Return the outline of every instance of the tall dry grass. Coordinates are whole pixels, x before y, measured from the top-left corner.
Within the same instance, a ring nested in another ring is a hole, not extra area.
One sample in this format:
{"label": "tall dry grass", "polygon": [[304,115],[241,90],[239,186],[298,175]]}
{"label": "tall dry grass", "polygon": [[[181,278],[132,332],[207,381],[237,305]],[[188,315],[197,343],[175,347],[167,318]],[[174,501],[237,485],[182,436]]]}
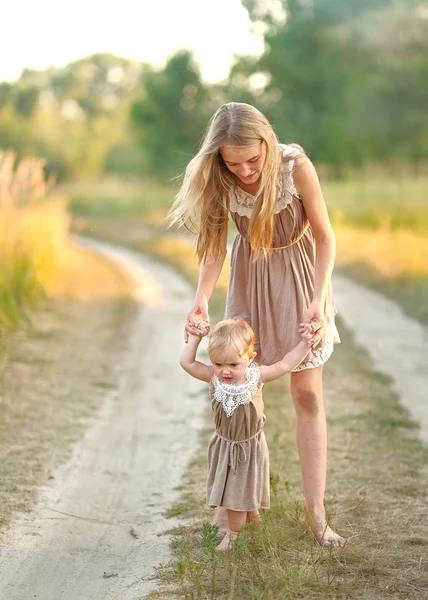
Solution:
{"label": "tall dry grass", "polygon": [[43,159],[29,158],[17,161],[15,153],[11,151],[0,151],[0,331],[4,333],[18,326],[21,321],[27,319],[28,311],[49,289],[56,277],[64,254],[69,227],[69,219],[65,199],[48,195],[53,182],[45,177]]}
{"label": "tall dry grass", "polygon": [[393,278],[428,277],[428,235],[424,232],[413,231],[409,229],[398,229],[394,230],[387,227],[375,230],[367,229],[361,229],[343,225],[335,227],[335,232],[337,243],[337,264],[341,266],[352,264],[364,264],[370,266],[384,278]]}

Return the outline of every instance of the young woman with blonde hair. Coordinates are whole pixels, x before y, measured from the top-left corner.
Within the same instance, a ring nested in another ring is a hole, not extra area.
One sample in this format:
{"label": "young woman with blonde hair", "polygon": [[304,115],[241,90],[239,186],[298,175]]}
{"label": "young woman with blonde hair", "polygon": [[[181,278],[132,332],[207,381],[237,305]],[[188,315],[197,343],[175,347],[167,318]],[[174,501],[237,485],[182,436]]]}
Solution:
{"label": "young woman with blonde hair", "polygon": [[333,351],[333,344],[340,341],[334,322],[335,309],[332,297],[330,280],[335,256],[335,241],[316,171],[311,162],[300,147],[280,144],[271,125],[264,115],[251,105],[231,102],[220,107],[212,118],[200,149],[187,166],[182,185],[170,212],[171,223],[183,225],[197,234],[197,252],[200,263],[200,275],[194,304],[189,312],[185,327],[185,341],[189,334],[200,335],[200,322],[209,322],[208,303],[221,271],[226,254],[229,213],[239,231],[233,243],[225,318],[238,317],[247,321],[255,332],[259,344],[256,348],[260,362],[266,365],[274,363],[296,346],[306,325],[311,325],[313,335],[310,354],[291,374],[291,392],[297,416],[296,437],[301,466],[308,521],[317,541],[323,545],[343,546],[344,540],[327,525],[324,504],[326,477],[326,424],[322,393],[322,367]]}

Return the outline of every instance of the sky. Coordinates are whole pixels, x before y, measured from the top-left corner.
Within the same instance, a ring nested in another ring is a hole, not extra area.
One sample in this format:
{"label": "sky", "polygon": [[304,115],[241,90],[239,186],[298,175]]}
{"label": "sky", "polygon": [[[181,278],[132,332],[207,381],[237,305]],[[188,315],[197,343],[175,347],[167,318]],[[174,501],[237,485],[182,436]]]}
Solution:
{"label": "sky", "polygon": [[201,68],[203,78],[211,83],[221,80],[227,76],[234,54],[261,54],[263,47],[262,39],[251,32],[251,26],[247,13],[239,0],[120,0],[113,2],[106,0],[15,0],[2,7],[2,30],[0,38],[0,81],[10,81],[18,78],[23,68],[44,69],[52,65],[60,66],[97,52],[110,52],[121,56],[143,60],[161,68],[168,57],[180,48],[193,50]]}

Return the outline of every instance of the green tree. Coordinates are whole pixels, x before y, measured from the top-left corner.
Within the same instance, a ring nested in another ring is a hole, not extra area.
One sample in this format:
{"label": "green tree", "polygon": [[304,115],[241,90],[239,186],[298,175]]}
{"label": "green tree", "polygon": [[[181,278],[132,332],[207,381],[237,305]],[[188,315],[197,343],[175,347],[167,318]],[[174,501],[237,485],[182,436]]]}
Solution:
{"label": "green tree", "polygon": [[147,68],[142,77],[141,97],[133,104],[131,116],[144,153],[146,165],[151,172],[159,174],[175,174],[184,167],[193,155],[205,128],[209,112],[209,102],[208,89],[202,82],[198,67],[195,63],[190,52],[183,50],[171,57],[163,70],[157,71]]}
{"label": "green tree", "polygon": [[62,177],[91,177],[101,174],[106,168],[122,170],[124,161],[112,160],[112,156],[120,154],[120,148],[126,147],[127,173],[131,171],[130,166],[139,172],[141,168],[140,152],[131,138],[129,111],[143,67],[142,63],[108,54],[96,54],[61,67],[38,71],[25,69],[17,82],[0,85],[0,147],[12,147],[18,152],[18,156],[32,154],[46,158],[48,162],[48,170],[54,170]]}
{"label": "green tree", "polygon": [[[283,141],[298,141],[318,160],[334,166],[339,174],[347,164],[361,164],[368,161],[393,161],[399,156],[416,161],[427,156],[425,108],[427,104],[427,93],[428,43],[428,20],[416,0],[285,0],[277,3],[258,0],[242,0],[253,22],[264,26],[266,50],[251,72],[265,72],[269,82],[258,104],[269,116]],[[248,62],[235,68],[249,75]]]}

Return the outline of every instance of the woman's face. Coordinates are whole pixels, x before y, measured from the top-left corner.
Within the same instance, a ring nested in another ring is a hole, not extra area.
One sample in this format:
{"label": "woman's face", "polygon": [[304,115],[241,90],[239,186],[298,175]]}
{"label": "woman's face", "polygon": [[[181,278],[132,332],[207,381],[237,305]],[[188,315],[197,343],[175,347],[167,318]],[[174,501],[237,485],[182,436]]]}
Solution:
{"label": "woman's face", "polygon": [[222,146],[219,150],[224,162],[229,170],[243,183],[248,185],[256,183],[260,177],[264,164],[266,156],[266,147],[264,142],[253,146],[243,147]]}

